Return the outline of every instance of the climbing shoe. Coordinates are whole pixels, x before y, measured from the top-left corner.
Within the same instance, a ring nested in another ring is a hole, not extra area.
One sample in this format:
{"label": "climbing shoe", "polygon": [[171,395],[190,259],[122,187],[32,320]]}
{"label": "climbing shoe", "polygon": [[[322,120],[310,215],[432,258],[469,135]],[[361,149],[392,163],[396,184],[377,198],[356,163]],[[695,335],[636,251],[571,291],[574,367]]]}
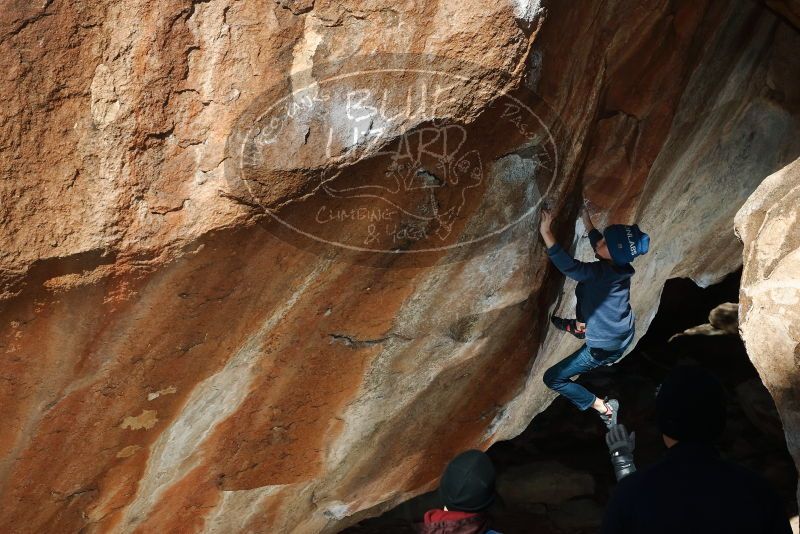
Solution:
{"label": "climbing shoe", "polygon": [[617,424],[618,413],[619,409],[619,401],[616,399],[610,399],[606,398],[603,403],[607,410],[607,412],[603,414],[599,414],[601,419],[605,425],[609,430]]}
{"label": "climbing shoe", "polygon": [[579,339],[585,339],[585,330],[578,330],[577,325],[576,319],[566,319],[555,316],[551,316],[551,322],[557,329],[565,331],[571,334]]}

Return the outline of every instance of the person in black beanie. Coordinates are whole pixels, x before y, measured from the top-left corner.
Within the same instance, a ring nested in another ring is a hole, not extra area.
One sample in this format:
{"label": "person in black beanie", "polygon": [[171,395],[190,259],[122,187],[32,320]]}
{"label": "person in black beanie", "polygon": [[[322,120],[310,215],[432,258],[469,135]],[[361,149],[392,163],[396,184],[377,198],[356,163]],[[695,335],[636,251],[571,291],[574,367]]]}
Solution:
{"label": "person in black beanie", "polygon": [[633,438],[622,428],[612,428],[607,439],[613,462],[615,452],[631,453],[628,471],[632,473],[620,481],[607,507],[601,530],[602,534],[718,533],[767,534],[790,534],[791,530],[788,519],[778,496],[760,476],[744,468],[722,460],[713,443],[724,431],[726,419],[725,393],[721,383],[703,368],[695,366],[683,366],[673,369],[659,388],[656,399],[657,420],[668,452],[663,460],[647,469],[636,472],[632,465]]}
{"label": "person in black beanie", "polygon": [[455,457],[446,467],[440,482],[439,495],[444,505],[444,509],[437,509],[426,512],[420,532],[426,534],[499,534],[489,528],[489,519],[485,512],[496,500],[495,486],[496,472],[490,459],[486,454],[478,450],[468,450]]}

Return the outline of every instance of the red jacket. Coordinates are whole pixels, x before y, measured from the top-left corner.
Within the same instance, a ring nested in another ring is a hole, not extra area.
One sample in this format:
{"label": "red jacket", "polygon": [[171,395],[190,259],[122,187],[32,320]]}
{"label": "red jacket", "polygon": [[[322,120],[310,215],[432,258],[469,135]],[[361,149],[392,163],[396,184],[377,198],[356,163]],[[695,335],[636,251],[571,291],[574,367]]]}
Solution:
{"label": "red jacket", "polygon": [[483,534],[489,530],[488,522],[488,518],[484,515],[476,513],[469,513],[457,511],[448,511],[436,509],[426,512],[424,518],[424,522],[419,531],[423,534]]}

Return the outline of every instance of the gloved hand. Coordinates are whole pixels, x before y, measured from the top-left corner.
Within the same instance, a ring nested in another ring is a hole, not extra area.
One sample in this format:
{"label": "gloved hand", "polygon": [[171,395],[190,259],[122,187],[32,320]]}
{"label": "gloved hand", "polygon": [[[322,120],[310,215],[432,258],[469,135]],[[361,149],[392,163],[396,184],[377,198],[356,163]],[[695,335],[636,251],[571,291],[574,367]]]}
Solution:
{"label": "gloved hand", "polygon": [[635,433],[628,433],[623,424],[618,424],[611,427],[605,437],[606,443],[610,452],[612,465],[614,469],[616,480],[620,480],[636,471],[636,467],[634,463],[633,452],[635,445]]}
{"label": "gloved hand", "polygon": [[609,431],[605,436],[605,440],[609,450],[612,454],[616,452],[631,453],[635,450],[635,432],[628,433],[624,425],[618,424],[611,427]]}

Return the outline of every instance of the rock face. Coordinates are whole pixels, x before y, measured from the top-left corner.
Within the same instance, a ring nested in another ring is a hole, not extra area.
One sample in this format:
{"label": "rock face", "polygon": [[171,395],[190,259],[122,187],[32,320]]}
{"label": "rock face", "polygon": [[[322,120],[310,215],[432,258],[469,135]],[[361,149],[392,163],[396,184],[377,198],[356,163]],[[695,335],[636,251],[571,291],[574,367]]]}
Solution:
{"label": "rock face", "polygon": [[708,322],[688,329],[680,333],[673,335],[670,340],[686,335],[704,335],[708,336],[727,335],[738,335],[738,311],[739,307],[738,303],[725,302],[716,307],[709,313]]}
{"label": "rock face", "polygon": [[740,330],[748,352],[765,385],[773,397],[781,417],[788,446],[796,465],[800,465],[800,398],[798,392],[798,367],[800,358],[800,252],[800,159],[765,179],[736,215],[736,229],[744,245],[744,265],[740,296]]}
{"label": "rock face", "polygon": [[[544,370],[577,347],[576,341],[546,329],[549,308],[570,314],[572,287],[549,266],[534,226],[544,195],[558,212],[558,235],[589,259],[589,244],[573,221],[582,191],[593,204],[597,223],[636,221],[653,236],[653,251],[637,261],[633,303],[640,337],[650,323],[666,278],[685,275],[707,285],[741,265],[741,245],[732,232],[733,215],[764,179],[798,155],[800,96],[797,30],[767,8],[749,1],[541,2],[516,0],[411,3],[302,1],[258,2],[159,0],[10,3],[0,13],[2,84],[0,256],[0,407],[7,423],[0,437],[0,529],[4,532],[332,532],[434,486],[442,467],[455,452],[514,436],[553,399],[540,380]],[[792,421],[791,358],[762,372],[787,421]],[[380,252],[368,247],[376,229]]]}

